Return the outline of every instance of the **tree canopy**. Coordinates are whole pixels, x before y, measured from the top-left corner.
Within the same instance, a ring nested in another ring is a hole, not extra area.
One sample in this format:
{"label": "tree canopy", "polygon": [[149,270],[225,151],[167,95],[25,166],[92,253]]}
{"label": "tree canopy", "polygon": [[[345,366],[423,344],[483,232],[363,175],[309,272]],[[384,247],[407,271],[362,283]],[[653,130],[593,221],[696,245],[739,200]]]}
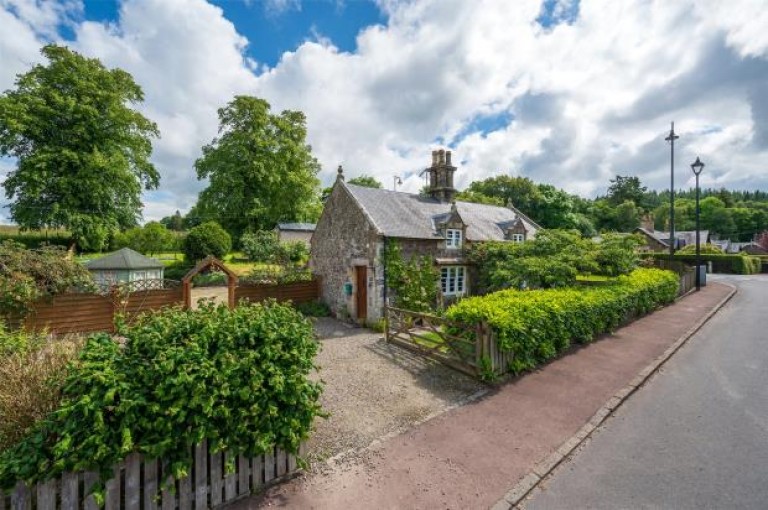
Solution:
{"label": "tree canopy", "polygon": [[382,189],[383,187],[382,183],[375,178],[371,176],[363,174],[363,175],[349,179],[348,183],[351,184],[371,188]]}
{"label": "tree canopy", "polygon": [[157,188],[160,175],[149,160],[152,150],[151,138],[160,136],[156,125],[130,106],[143,101],[143,92],[128,72],[118,69],[107,69],[96,59],[89,59],[63,46],[47,45],[41,50],[48,63],[34,66],[30,71],[17,77],[15,88],[0,95],[0,155],[16,158],[18,166],[8,174],[3,184],[7,198],[11,199],[10,215],[21,228],[34,229],[66,227],[72,234],[73,239],[82,249],[101,250],[111,230],[134,226],[140,216],[142,186],[146,189]]}
{"label": "tree canopy", "polygon": [[302,112],[286,110],[277,115],[270,113],[270,105],[262,99],[248,96],[238,96],[218,111],[220,124],[218,137],[203,148],[203,155],[195,163],[198,179],[209,178],[209,186],[201,192],[196,209],[200,217],[216,219],[230,234],[238,238],[247,230],[272,229],[279,221],[314,221],[321,210],[318,175],[320,166],[306,141],[306,118]]}

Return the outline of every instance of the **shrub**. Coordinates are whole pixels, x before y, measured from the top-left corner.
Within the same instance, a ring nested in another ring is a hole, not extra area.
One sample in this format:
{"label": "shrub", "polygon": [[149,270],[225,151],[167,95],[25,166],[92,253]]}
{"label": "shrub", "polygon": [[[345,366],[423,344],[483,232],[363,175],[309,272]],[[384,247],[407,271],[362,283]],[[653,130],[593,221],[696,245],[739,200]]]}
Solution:
{"label": "shrub", "polygon": [[[703,264],[712,262],[714,272],[719,273],[746,274],[756,274],[761,272],[761,260],[759,257],[739,254],[701,254],[701,260]],[[695,265],[696,261],[696,255],[677,252],[673,259],[690,265]],[[661,253],[653,253],[648,256],[657,259],[668,259],[670,255]]]}
{"label": "shrub", "polygon": [[116,233],[113,237],[109,247],[115,250],[125,247],[127,247],[144,254],[151,255],[161,252],[168,252],[175,251],[178,247],[178,237],[159,222],[150,222],[142,227],[137,227],[121,232]]}
{"label": "shrub", "polygon": [[295,303],[293,306],[301,313],[306,316],[313,317],[329,317],[331,312],[327,304],[321,301],[316,300],[302,303]]}
{"label": "shrub", "polygon": [[509,288],[553,288],[574,285],[578,273],[598,271],[594,258],[595,245],[589,240],[583,239],[577,230],[539,230],[533,240],[517,244],[506,242],[490,242],[474,245],[469,249],[468,256],[469,260],[478,267],[478,291],[481,293]]}
{"label": "shrub", "polygon": [[0,315],[24,315],[35,300],[76,288],[83,290],[94,290],[94,284],[90,272],[78,263],[66,257],[66,251],[61,248],[47,246],[37,250],[29,250],[17,243],[6,241],[0,245]]}
{"label": "shrub", "polygon": [[0,323],[0,452],[16,443],[30,431],[34,425],[42,420],[58,407],[60,403],[62,387],[69,363],[75,360],[83,342],[75,338],[66,337],[50,341],[43,335],[20,332],[9,333]]}
{"label": "shrub", "polygon": [[240,242],[242,250],[251,261],[266,263],[276,262],[279,257],[280,245],[276,232],[269,230],[260,230],[258,231],[245,233],[241,238]]}
{"label": "shrub", "polygon": [[281,257],[284,259],[284,262],[288,262],[294,265],[302,265],[306,263],[309,257],[309,249],[304,241],[288,241],[280,244]]}
{"label": "shrub", "polygon": [[221,260],[231,250],[232,244],[230,235],[216,222],[210,221],[197,226],[191,229],[188,233],[184,241],[184,253],[187,261],[192,263],[211,255]]}
{"label": "shrub", "polygon": [[17,444],[0,453],[0,488],[9,489],[19,479],[32,483],[59,475],[63,471],[95,470],[104,480],[111,476],[111,466],[132,452],[169,461],[172,475],[180,477],[190,473],[191,446],[207,438],[212,451],[230,450],[236,454],[259,455],[275,445],[294,454],[307,437],[314,418],[320,414],[321,384],[308,379],[318,347],[311,323],[291,307],[273,302],[240,306],[235,309],[208,306],[198,311],[170,309],[140,317],[133,325],[118,328],[123,340],[119,343],[107,334],[92,335],[84,346],[78,364],[66,375],[61,405]]}
{"label": "shrub", "polygon": [[628,274],[638,266],[639,262],[639,256],[636,250],[642,243],[641,239],[637,236],[633,235],[625,235],[612,233],[602,234],[602,240],[597,244],[594,255],[598,268],[595,273],[608,276],[616,276]]}
{"label": "shrub", "polygon": [[241,247],[249,260],[257,262],[300,265],[307,262],[309,255],[309,250],[305,242],[299,241],[279,242],[277,234],[273,231],[263,231],[249,232],[241,236]]}
{"label": "shrub", "polygon": [[659,306],[673,301],[677,295],[679,280],[675,273],[656,269],[638,269],[627,276],[621,276],[613,284],[602,286],[528,291],[506,290],[479,297],[466,298],[447,310],[446,318],[468,324],[488,323],[493,330],[500,350],[515,353],[509,369],[513,374],[532,369],[567,349],[573,340],[583,343],[591,341],[599,334],[613,330],[630,317],[644,314]]}
{"label": "shrub", "polygon": [[[700,253],[705,254],[723,254],[724,252],[718,246],[708,243],[700,245]],[[677,253],[682,254],[695,254],[696,250],[696,246],[695,243],[684,246],[682,249],[677,251]]]}
{"label": "shrub", "polygon": [[164,272],[164,278],[171,280],[182,280],[185,275],[194,267],[185,261],[177,261],[165,267]]}
{"label": "shrub", "polygon": [[431,312],[437,305],[437,291],[438,273],[430,257],[413,257],[408,260],[404,260],[399,245],[393,241],[389,241],[384,254],[387,271],[387,285],[393,292],[393,298],[395,306],[409,310],[425,312]]}

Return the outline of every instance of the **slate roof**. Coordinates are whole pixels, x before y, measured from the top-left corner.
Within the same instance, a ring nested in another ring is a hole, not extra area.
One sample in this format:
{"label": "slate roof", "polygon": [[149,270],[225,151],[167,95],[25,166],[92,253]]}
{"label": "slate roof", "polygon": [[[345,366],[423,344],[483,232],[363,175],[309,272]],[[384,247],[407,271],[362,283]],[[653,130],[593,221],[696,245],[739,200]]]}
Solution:
{"label": "slate roof", "polygon": [[[675,236],[677,248],[681,248],[687,245],[695,244],[696,235],[696,231],[676,231]],[[652,237],[664,245],[669,247],[670,232],[665,232],[645,229],[639,226],[638,230]],[[702,244],[708,243],[709,234],[709,230],[700,230],[700,240]]]}
{"label": "slate roof", "polygon": [[129,248],[124,248],[100,258],[91,260],[84,264],[87,269],[92,270],[114,270],[143,269],[158,269],[164,267],[162,263],[155,259],[147,257]]}
{"label": "slate roof", "polygon": [[315,223],[278,223],[277,229],[283,231],[305,231],[314,232],[316,225]]}
{"label": "slate roof", "polygon": [[[358,203],[380,234],[390,237],[421,239],[442,239],[437,230],[439,224],[450,216],[452,204],[442,203],[435,199],[414,194],[365,187],[342,183]],[[504,240],[504,228],[514,223],[518,218],[522,221],[529,233],[534,234],[540,227],[520,212],[512,208],[456,201],[456,208],[459,215],[467,226],[466,239],[470,241]]]}

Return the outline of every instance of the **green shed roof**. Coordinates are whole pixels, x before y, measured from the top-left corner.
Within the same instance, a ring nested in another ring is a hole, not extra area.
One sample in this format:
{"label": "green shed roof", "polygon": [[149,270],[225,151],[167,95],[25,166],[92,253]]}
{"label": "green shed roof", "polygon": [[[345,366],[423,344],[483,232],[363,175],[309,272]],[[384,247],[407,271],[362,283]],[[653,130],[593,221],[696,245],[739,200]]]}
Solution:
{"label": "green shed roof", "polygon": [[129,248],[123,248],[115,252],[100,258],[89,261],[85,263],[85,267],[90,270],[109,270],[132,269],[157,269],[165,267],[160,261],[143,255]]}

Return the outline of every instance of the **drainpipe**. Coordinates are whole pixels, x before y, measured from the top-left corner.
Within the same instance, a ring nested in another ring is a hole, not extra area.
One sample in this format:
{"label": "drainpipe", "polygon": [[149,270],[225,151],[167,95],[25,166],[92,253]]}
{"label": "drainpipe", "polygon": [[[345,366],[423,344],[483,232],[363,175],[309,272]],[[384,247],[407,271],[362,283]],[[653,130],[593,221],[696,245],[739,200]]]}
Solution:
{"label": "drainpipe", "polygon": [[384,317],[385,337],[388,341],[389,333],[388,314],[386,309],[387,305],[387,291],[388,287],[387,274],[387,254],[388,238],[385,236],[383,236],[383,245],[382,262],[383,270],[382,274],[383,278],[383,299]]}

